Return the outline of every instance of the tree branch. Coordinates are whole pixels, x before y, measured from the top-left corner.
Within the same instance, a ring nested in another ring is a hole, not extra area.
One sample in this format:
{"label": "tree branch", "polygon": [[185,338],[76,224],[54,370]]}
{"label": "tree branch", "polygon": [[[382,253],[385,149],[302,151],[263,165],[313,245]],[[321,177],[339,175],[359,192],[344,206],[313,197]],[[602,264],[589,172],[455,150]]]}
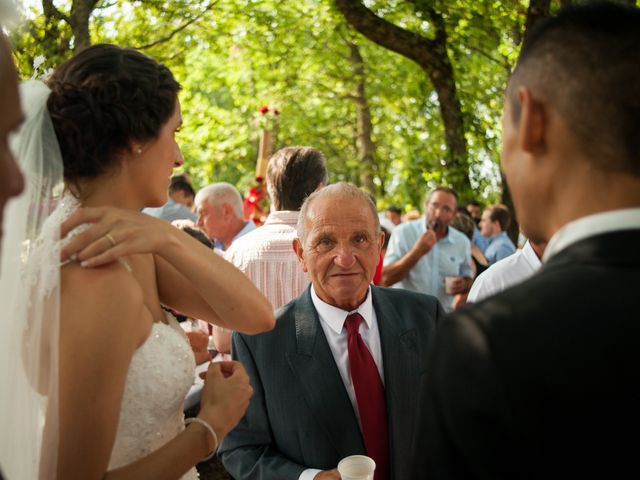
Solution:
{"label": "tree branch", "polygon": [[70,23],[70,20],[68,16],[64,14],[54,5],[53,0],[42,0],[43,12],[46,18],[55,18],[65,22]]}
{"label": "tree branch", "polygon": [[[160,44],[165,43],[171,40],[175,35],[184,30],[189,26],[203,18],[206,13],[213,9],[213,7],[219,2],[215,1],[210,3],[200,14],[190,19],[171,32],[170,34],[164,37],[142,46],[134,47],[139,50],[143,50],[148,49]],[[153,4],[153,2],[147,0],[143,3]]]}
{"label": "tree branch", "polygon": [[145,45],[134,47],[139,50],[143,50],[148,49],[160,44],[167,42],[173,38],[177,34],[185,29],[190,25],[199,20],[202,16],[200,15],[189,20],[174,30],[168,35]]}
{"label": "tree branch", "polygon": [[438,57],[433,53],[437,46],[436,42],[417,34],[403,29],[376,15],[367,8],[358,0],[334,0],[336,7],[356,30],[374,42],[419,63],[422,66],[438,62]]}

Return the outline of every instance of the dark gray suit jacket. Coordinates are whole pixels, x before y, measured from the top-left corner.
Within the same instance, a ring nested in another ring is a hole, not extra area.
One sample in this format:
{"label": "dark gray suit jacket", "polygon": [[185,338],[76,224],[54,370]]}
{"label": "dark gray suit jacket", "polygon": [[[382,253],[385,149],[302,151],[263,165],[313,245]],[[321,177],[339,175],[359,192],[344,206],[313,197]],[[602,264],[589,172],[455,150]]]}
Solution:
{"label": "dark gray suit jacket", "polygon": [[640,319],[638,298],[640,294],[640,230],[629,230],[597,235],[575,243],[555,255],[530,279],[489,299],[448,316],[439,328],[429,367],[426,402],[419,431],[426,449],[415,458],[426,477],[433,480],[478,479],[626,478],[632,471],[638,472],[638,433],[640,429]]}
{"label": "dark gray suit jacket", "polygon": [[[306,468],[332,469],[346,456],[366,453],[358,422],[311,299],[309,288],[300,297],[281,308],[277,313],[276,327],[272,331],[254,336],[233,334],[233,356],[243,363],[249,374],[254,391],[247,414],[221,444],[219,454],[225,467],[237,479],[296,480]],[[406,480],[413,478],[413,474],[408,470],[413,449],[418,447],[413,445],[416,414],[422,403],[415,391],[426,368],[426,363],[436,325],[443,314],[441,306],[434,297],[398,289],[385,289],[372,286],[372,299],[378,322],[382,349],[388,417],[391,470],[393,479]]]}

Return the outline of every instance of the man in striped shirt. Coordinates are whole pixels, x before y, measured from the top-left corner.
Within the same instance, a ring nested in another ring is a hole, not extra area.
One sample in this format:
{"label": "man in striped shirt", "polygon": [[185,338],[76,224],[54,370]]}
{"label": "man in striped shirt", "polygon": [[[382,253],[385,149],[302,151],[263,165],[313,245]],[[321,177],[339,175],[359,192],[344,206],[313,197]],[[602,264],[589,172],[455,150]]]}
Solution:
{"label": "man in striped shirt", "polygon": [[306,197],[327,183],[327,172],[324,156],[319,150],[309,147],[287,147],[276,152],[269,160],[266,177],[267,188],[271,203],[271,212],[263,226],[235,241],[225,253],[225,258],[245,273],[269,300],[275,309],[298,297],[308,285],[309,279],[300,266],[292,246],[297,237],[296,226],[301,205]]}

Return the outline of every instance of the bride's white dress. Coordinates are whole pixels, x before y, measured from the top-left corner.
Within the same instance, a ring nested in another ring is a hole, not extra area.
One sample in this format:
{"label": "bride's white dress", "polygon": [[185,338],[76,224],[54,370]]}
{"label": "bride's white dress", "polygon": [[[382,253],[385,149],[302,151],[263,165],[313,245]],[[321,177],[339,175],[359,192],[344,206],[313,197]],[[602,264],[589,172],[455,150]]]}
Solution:
{"label": "bride's white dress", "polygon": [[[151,332],[144,344],[134,353],[127,377],[120,415],[117,434],[109,465],[110,469],[129,464],[149,454],[165,444],[184,429],[183,402],[193,382],[195,371],[195,362],[192,350],[183,330],[171,314],[166,313],[168,324],[157,322],[153,324]],[[192,468],[182,479],[198,479],[196,469]]]}
{"label": "bride's white dress", "polygon": [[[187,337],[174,316],[165,311],[166,323],[158,322],[153,324],[149,336],[141,346],[134,352],[127,376],[116,437],[109,464],[109,470],[129,464],[147,455],[161,447],[184,430],[183,406],[185,397],[193,383],[195,372],[195,358]],[[58,225],[79,207],[78,200],[66,193],[48,221]],[[186,480],[198,480],[197,469],[192,468],[181,479]],[[84,229],[80,226],[65,239],[64,243]]]}

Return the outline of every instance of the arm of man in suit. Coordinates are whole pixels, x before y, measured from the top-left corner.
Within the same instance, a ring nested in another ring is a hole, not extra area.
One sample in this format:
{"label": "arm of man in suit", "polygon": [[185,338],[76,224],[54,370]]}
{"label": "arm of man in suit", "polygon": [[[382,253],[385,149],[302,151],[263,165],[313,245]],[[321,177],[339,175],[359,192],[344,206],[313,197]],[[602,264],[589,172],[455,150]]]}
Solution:
{"label": "arm of man in suit", "polygon": [[253,354],[242,336],[234,332],[232,339],[232,350],[233,358],[240,361],[247,371],[254,393],[247,411],[236,427],[226,436],[219,449],[218,453],[225,467],[234,478],[246,480],[297,480],[306,467],[291,461],[277,451],[274,447],[269,419],[265,404],[264,391],[263,387]]}
{"label": "arm of man in suit", "polygon": [[524,472],[512,470],[518,463],[518,455],[513,448],[516,443],[509,433],[511,426],[508,404],[493,361],[489,344],[481,325],[465,311],[445,318],[439,327],[429,361],[428,373],[424,387],[426,391],[425,408],[419,423],[420,435],[424,435],[423,446],[422,465],[418,470],[434,480],[443,479],[491,478],[504,479],[522,476]]}

